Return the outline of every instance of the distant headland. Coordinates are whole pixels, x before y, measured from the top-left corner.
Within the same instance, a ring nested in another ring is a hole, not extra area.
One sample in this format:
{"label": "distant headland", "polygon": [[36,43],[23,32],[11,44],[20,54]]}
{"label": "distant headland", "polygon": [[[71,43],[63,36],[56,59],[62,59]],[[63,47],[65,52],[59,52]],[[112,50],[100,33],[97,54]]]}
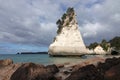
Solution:
{"label": "distant headland", "polygon": [[17,54],[48,54],[48,52],[19,52],[21,53],[18,52]]}

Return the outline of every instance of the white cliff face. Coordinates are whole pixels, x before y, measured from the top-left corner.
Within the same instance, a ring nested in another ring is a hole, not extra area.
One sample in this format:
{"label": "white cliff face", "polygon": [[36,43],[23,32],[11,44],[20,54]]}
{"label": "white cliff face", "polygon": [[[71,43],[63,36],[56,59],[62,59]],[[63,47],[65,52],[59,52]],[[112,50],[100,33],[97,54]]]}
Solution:
{"label": "white cliff face", "polygon": [[[81,36],[80,32],[78,28],[77,20],[76,20],[74,11],[71,13],[70,13],[69,17],[67,12],[66,15],[67,15],[66,18],[62,21],[61,21],[59,25],[57,26],[59,26],[58,31],[59,31],[57,35],[54,40],[54,41],[49,47],[49,51],[48,51],[50,55],[81,55],[87,53],[87,51]],[[72,20],[69,19],[72,17]],[[64,23],[61,23],[62,22]]]}

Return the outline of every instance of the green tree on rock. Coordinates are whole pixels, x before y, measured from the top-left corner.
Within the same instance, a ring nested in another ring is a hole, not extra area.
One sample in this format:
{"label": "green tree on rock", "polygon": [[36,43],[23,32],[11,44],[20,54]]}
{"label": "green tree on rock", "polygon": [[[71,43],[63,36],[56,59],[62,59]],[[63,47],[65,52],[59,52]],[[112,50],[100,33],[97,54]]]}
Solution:
{"label": "green tree on rock", "polygon": [[92,43],[88,46],[89,49],[93,49],[97,46],[100,45],[96,42]]}
{"label": "green tree on rock", "polygon": [[[69,7],[66,12],[66,13],[63,14],[60,20],[59,18],[58,21],[56,23],[58,26],[57,34],[60,34],[62,30],[63,27],[65,26],[69,26],[70,22],[73,20],[74,10],[73,8]],[[67,19],[66,20],[66,18],[67,18]]]}
{"label": "green tree on rock", "polygon": [[102,48],[106,51],[107,51],[110,46],[110,45],[104,38],[100,44]]}
{"label": "green tree on rock", "polygon": [[114,38],[109,41],[111,45],[112,48],[113,46],[116,50],[120,50],[120,36],[119,38],[118,36]]}

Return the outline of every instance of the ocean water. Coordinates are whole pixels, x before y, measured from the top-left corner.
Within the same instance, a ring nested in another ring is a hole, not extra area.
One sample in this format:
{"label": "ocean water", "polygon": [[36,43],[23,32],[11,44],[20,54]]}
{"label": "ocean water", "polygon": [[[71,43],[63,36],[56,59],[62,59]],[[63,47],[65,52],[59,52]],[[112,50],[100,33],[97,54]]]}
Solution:
{"label": "ocean water", "polygon": [[49,55],[45,54],[18,54],[20,55],[14,54],[0,54],[0,59],[11,59],[15,62],[13,63],[21,63],[32,62],[36,63],[47,64],[51,63],[50,60]]}
{"label": "ocean water", "polygon": [[[0,60],[3,59],[8,59],[8,58],[13,60],[15,64],[16,63],[22,63],[31,62],[41,64],[47,65],[50,64],[58,64],[72,62],[74,63],[78,61],[80,62],[81,61],[87,60],[85,59],[96,57],[95,55],[88,55],[80,57],[49,57],[49,55],[47,54],[18,54],[20,55],[14,54],[0,54]],[[101,55],[104,57],[106,56]]]}
{"label": "ocean water", "polygon": [[16,63],[22,63],[31,62],[43,64],[52,64],[56,63],[57,64],[71,62],[81,61],[82,60],[87,59],[87,57],[86,56],[80,57],[51,57],[47,54],[18,54],[20,55],[14,54],[0,54],[0,59],[8,59],[8,58],[13,60],[15,64]]}

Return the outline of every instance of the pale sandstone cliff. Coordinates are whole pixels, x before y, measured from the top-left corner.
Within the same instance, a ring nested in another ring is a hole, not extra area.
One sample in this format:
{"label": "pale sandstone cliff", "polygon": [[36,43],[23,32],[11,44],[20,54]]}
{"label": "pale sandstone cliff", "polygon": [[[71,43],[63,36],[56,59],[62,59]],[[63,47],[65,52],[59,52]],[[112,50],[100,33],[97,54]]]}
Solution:
{"label": "pale sandstone cliff", "polygon": [[68,8],[67,12],[64,14],[63,14],[62,18],[57,21],[58,28],[57,35],[54,39],[54,41],[51,45],[50,43],[48,54],[49,52],[49,55],[54,55],[52,56],[57,55],[82,55],[87,53],[87,50],[84,43],[82,39],[82,37],[78,28],[78,24],[76,19],[76,15],[73,8]]}

